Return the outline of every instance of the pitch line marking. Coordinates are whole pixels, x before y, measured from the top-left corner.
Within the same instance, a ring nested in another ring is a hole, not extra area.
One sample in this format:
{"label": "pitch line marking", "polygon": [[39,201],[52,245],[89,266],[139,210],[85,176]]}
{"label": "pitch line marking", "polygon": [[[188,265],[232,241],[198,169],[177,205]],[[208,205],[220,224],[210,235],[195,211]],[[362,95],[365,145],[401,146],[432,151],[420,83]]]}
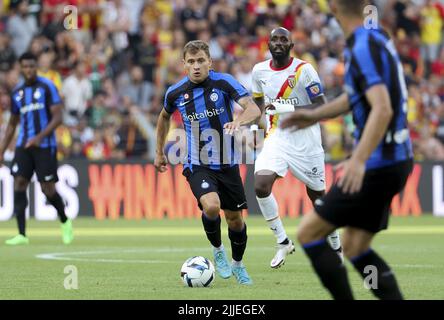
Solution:
{"label": "pitch line marking", "polygon": [[[34,256],[38,259],[46,260],[67,261],[94,262],[105,263],[123,263],[138,264],[175,263],[178,261],[154,260],[131,259],[95,258],[89,258],[71,257],[74,256],[82,256],[119,253],[142,253],[146,252],[157,253],[171,253],[175,252],[177,253],[191,251],[201,252],[209,249],[208,247],[184,248],[173,248],[165,247],[163,248],[149,248],[127,249],[102,250],[90,251],[65,252],[43,253]],[[393,267],[398,268],[426,268],[428,269],[441,268],[441,266],[429,264],[392,264]],[[288,261],[288,263],[300,266],[305,266],[309,265],[309,261]],[[248,251],[262,251],[265,249],[271,249],[268,247],[250,247]]]}

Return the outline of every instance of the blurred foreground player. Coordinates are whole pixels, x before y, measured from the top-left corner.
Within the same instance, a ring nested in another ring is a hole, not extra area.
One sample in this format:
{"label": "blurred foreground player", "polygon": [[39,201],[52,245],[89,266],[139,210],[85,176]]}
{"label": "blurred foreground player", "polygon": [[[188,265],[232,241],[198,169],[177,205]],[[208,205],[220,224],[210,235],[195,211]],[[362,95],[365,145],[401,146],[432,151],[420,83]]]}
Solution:
{"label": "blurred foreground player", "polygon": [[364,279],[370,275],[367,266],[376,267],[376,281],[370,288],[377,298],[387,300],[403,299],[402,295],[393,272],[385,261],[370,247],[375,234],[388,227],[389,209],[393,197],[402,190],[412,169],[413,163],[412,147],[406,120],[407,104],[407,92],[401,63],[393,43],[382,29],[364,22],[363,14],[366,0],[332,0],[332,10],[343,29],[347,38],[347,46],[344,53],[345,61],[345,84],[346,92],[336,99],[316,109],[296,111],[282,123],[282,128],[303,128],[320,120],[335,117],[352,110],[355,126],[355,148],[350,158],[340,163],[336,169],[341,170],[339,180],[325,196],[315,202],[315,213],[304,216],[298,230],[298,239],[312,263],[313,267],[323,284],[335,299],[354,299],[344,266],[326,242],[325,237],[338,227],[345,227],[342,236],[344,253]]}
{"label": "blurred foreground player", "polygon": [[[157,154],[155,160],[155,166],[159,172],[164,172],[168,161],[172,155],[167,159],[164,150],[166,137],[169,130],[170,118],[174,110],[179,110],[186,130],[187,154],[183,161],[184,165],[183,174],[187,180],[202,212],[202,221],[208,240],[212,243],[216,269],[221,278],[229,278],[232,273],[240,284],[250,285],[252,281],[242,262],[247,240],[247,228],[242,216],[242,209],[247,209],[247,204],[242,181],[240,176],[238,163],[234,158],[234,147],[232,134],[238,130],[240,126],[255,121],[260,115],[260,111],[245,88],[229,74],[219,73],[210,70],[212,63],[208,46],[205,42],[197,40],[186,43],[183,52],[183,61],[187,76],[168,89],[165,95],[164,104],[157,123]],[[224,210],[224,214],[228,225],[228,235],[231,242],[232,254],[232,264],[229,264],[221,239],[220,216],[220,209]],[[233,121],[233,101],[237,102],[245,110]]]}
{"label": "blurred foreground player", "polygon": [[56,190],[55,184],[58,180],[57,171],[57,145],[54,131],[62,123],[62,102],[55,86],[50,80],[37,76],[37,58],[31,53],[24,53],[19,59],[22,74],[24,78],[24,83],[19,84],[11,94],[11,115],[7,127],[5,136],[0,145],[0,166],[3,162],[3,155],[15,134],[16,127],[20,122],[20,128],[13,161],[11,165],[11,172],[14,177],[14,212],[17,218],[19,233],[18,235],[6,241],[6,245],[17,245],[28,244],[30,240],[26,236],[26,219],[25,212],[28,202],[26,191],[34,172],[49,203],[56,208],[61,224],[63,243],[68,244],[73,241],[72,223],[64,213],[64,202]]}

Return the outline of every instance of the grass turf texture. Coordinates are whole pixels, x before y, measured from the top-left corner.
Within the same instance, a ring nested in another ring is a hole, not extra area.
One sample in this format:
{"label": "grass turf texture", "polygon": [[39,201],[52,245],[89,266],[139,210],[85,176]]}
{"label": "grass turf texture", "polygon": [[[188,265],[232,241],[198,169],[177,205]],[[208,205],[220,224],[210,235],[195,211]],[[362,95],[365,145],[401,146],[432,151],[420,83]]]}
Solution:
{"label": "grass turf texture", "polygon": [[[80,218],[73,221],[75,240],[69,247],[62,244],[60,227],[57,222],[28,221],[28,234],[31,245],[10,247],[3,244],[6,239],[17,233],[15,220],[0,223],[0,272],[1,276],[0,299],[194,299],[198,300],[265,299],[330,299],[329,295],[321,285],[306,257],[298,246],[296,253],[288,257],[285,266],[277,270],[271,269],[268,264],[275,252],[275,239],[262,217],[250,215],[247,219],[249,239],[244,261],[254,282],[253,286],[246,287],[238,285],[233,277],[227,280],[217,277],[210,288],[185,288],[179,276],[181,264],[190,256],[201,255],[213,260],[211,248],[204,234],[200,219],[183,220],[137,221],[118,220],[114,221],[98,221],[91,218]],[[391,218],[390,230],[378,234],[373,247],[393,268],[406,299],[444,299],[444,279],[442,273],[444,262],[444,219],[428,216],[417,217]],[[348,272],[356,299],[374,299],[371,293],[363,287],[363,281],[347,261]],[[64,288],[65,273],[64,268],[68,265],[75,265],[78,271],[78,290],[68,290]],[[283,219],[287,232],[293,239],[299,219]],[[226,223],[222,221],[223,241],[228,253],[231,257],[231,250],[227,235]]]}

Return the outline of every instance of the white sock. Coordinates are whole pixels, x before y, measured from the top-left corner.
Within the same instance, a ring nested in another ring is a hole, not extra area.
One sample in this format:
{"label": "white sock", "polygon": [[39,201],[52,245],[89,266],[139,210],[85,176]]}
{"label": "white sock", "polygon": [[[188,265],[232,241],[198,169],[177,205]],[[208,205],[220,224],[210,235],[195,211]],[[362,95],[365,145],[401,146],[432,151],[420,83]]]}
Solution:
{"label": "white sock", "polygon": [[232,265],[236,267],[242,267],[243,265],[242,261],[237,261],[233,259],[232,260]]}
{"label": "white sock", "polygon": [[333,250],[337,251],[340,247],[341,248],[340,236],[338,231],[336,230],[330,234],[327,238],[329,243]]}
{"label": "white sock", "polygon": [[278,207],[277,202],[272,193],[268,197],[262,198],[256,197],[263,216],[267,221],[271,230],[272,230],[276,238],[278,243],[280,243],[287,239],[287,235],[284,228],[278,212]]}
{"label": "white sock", "polygon": [[224,246],[222,243],[221,246],[217,247],[214,247],[213,245],[213,247],[216,252],[223,251],[224,250]]}

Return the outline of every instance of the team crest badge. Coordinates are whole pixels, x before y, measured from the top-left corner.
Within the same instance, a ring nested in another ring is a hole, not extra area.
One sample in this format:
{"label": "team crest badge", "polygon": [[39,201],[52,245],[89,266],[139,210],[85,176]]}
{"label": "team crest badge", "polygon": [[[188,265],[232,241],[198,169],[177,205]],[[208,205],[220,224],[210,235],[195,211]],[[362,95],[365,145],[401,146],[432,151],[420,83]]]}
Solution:
{"label": "team crest badge", "polygon": [[295,78],[295,76],[293,75],[291,76],[289,76],[287,80],[288,82],[288,84],[290,88],[294,88],[296,83]]}
{"label": "team crest badge", "polygon": [[214,102],[216,102],[218,99],[218,94],[215,92],[213,92],[210,96],[210,100]]}
{"label": "team crest badge", "polygon": [[318,85],[314,85],[310,87],[310,90],[313,95],[316,95],[320,93],[320,89]]}
{"label": "team crest badge", "polygon": [[34,99],[39,99],[41,97],[41,93],[39,89],[35,89],[37,90],[34,92]]}
{"label": "team crest badge", "polygon": [[202,189],[206,189],[209,188],[210,184],[209,186],[209,183],[204,180],[202,180],[201,187]]}
{"label": "team crest badge", "polygon": [[17,98],[15,98],[17,102],[21,100],[22,99],[24,94],[23,90],[21,90],[18,92],[18,96],[15,97]]}
{"label": "team crest badge", "polygon": [[185,92],[184,97],[185,100],[189,99],[189,95],[190,94],[186,93]]}

